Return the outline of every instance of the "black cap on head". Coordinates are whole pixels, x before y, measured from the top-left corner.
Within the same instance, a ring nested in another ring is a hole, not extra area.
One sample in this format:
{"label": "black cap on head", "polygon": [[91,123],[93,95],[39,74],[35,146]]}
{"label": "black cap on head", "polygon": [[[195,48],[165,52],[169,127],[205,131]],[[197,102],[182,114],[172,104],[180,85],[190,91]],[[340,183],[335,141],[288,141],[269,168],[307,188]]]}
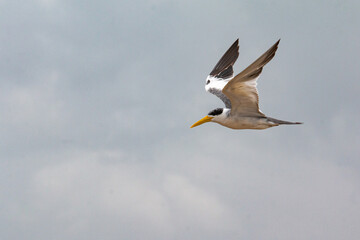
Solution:
{"label": "black cap on head", "polygon": [[223,110],[223,108],[218,108],[213,110],[208,113],[209,116],[214,116],[222,114]]}

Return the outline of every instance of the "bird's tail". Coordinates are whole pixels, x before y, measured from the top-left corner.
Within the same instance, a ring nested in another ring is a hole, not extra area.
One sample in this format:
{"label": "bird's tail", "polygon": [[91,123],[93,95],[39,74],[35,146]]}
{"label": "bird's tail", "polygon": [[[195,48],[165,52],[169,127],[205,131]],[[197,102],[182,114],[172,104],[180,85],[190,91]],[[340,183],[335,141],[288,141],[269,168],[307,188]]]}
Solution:
{"label": "bird's tail", "polygon": [[285,124],[291,125],[296,124],[304,124],[301,122],[292,122],[286,121],[275,119],[276,118],[267,117],[267,120],[276,124],[280,124],[278,125]]}

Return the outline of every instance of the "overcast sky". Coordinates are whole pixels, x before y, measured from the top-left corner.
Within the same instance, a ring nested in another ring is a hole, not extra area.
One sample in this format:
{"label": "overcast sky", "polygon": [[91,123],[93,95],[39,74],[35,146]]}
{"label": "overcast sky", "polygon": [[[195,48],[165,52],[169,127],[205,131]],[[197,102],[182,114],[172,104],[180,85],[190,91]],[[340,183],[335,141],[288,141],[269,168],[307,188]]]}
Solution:
{"label": "overcast sky", "polygon": [[[0,9],[0,239],[59,240],[137,239],[158,240],[272,239],[276,240],[301,239],[360,239],[360,82],[359,58],[360,50],[360,2],[355,0],[251,1],[177,1],[155,0],[115,1],[25,0],[21,1],[1,0]],[[224,106],[221,101],[204,90],[205,79],[220,57],[238,37],[240,46],[240,56],[234,67],[235,73],[239,72],[281,38],[276,56],[264,69],[258,83],[261,110],[269,116],[290,121],[303,121],[304,125],[277,127],[265,130],[231,130],[210,122],[190,130],[191,125],[215,108]]]}

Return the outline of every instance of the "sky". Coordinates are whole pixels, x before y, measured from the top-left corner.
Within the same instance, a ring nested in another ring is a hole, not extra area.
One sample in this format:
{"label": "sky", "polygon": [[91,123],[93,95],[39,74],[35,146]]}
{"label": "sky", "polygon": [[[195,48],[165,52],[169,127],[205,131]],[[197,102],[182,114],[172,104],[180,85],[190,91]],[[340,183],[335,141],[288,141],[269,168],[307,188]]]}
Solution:
{"label": "sky", "polygon": [[[151,0],[117,1],[23,0],[19,1],[1,0],[0,6],[0,142],[0,239],[56,240],[134,239],[161,240],[269,239],[273,240],[302,239],[360,239],[360,119],[359,104],[360,2],[355,0],[253,1],[183,1]],[[303,125],[274,127],[266,130],[232,130],[210,122],[190,130],[191,125],[213,109],[224,106],[221,101],[204,90],[205,79],[221,56],[238,37],[241,55],[234,66],[235,74],[242,70],[281,38],[276,56],[264,69],[258,81],[261,109],[267,116],[290,121],[302,121]]]}

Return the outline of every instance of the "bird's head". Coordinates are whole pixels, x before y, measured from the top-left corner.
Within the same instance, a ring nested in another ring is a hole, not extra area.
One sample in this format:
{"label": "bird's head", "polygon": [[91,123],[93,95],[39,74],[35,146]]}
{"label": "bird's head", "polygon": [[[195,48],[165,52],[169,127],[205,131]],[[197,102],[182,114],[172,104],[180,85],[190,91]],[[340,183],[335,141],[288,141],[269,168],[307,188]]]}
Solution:
{"label": "bird's head", "polygon": [[222,108],[216,108],[208,113],[208,115],[198,121],[191,126],[191,128],[195,127],[207,122],[222,122],[225,117],[226,119],[226,113],[227,111]]}

